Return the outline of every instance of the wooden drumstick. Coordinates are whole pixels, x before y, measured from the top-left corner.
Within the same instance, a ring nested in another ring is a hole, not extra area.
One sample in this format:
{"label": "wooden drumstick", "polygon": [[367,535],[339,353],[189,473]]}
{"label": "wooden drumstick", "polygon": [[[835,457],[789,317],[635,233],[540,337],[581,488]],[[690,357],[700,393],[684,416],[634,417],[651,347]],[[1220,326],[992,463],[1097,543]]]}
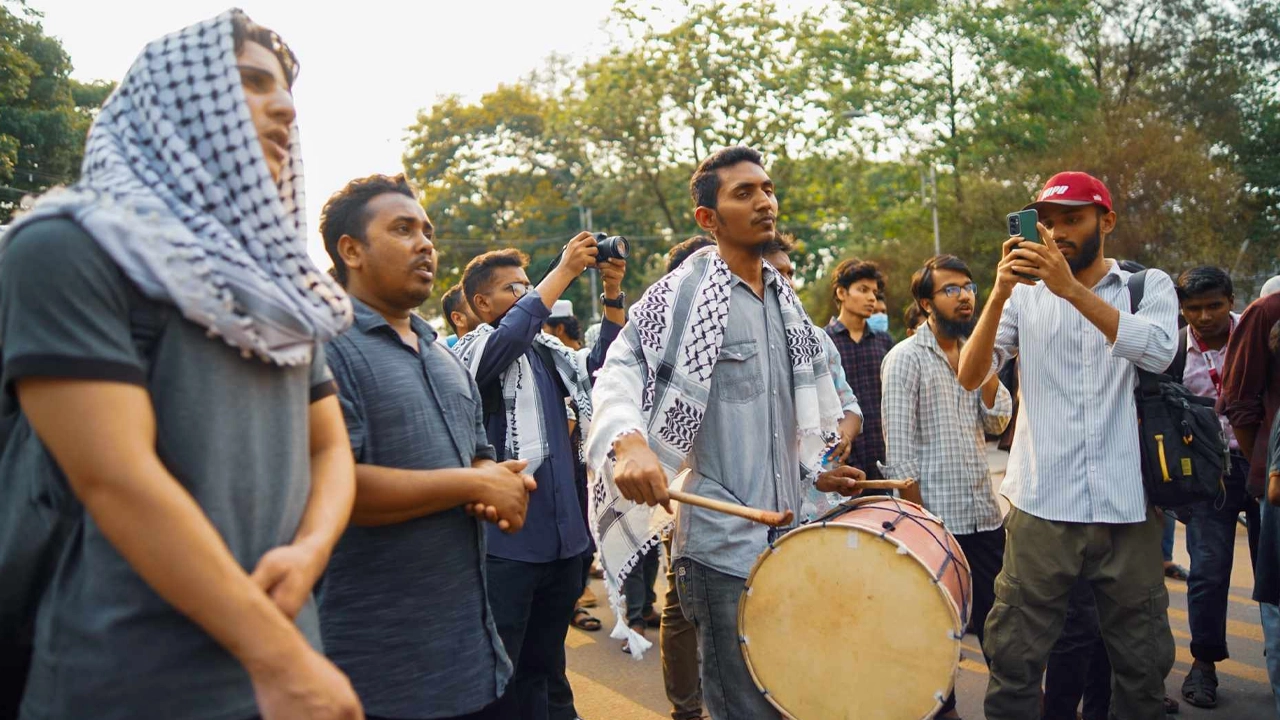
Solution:
{"label": "wooden drumstick", "polygon": [[671,498],[679,502],[739,517],[772,527],[780,527],[790,524],[795,516],[790,509],[784,512],[770,511],[721,501],[708,498],[702,496],[672,489],[668,491]]}
{"label": "wooden drumstick", "polygon": [[895,480],[859,480],[854,482],[854,488],[858,490],[872,490],[885,489],[902,491],[913,488],[916,484],[915,479],[897,479]]}

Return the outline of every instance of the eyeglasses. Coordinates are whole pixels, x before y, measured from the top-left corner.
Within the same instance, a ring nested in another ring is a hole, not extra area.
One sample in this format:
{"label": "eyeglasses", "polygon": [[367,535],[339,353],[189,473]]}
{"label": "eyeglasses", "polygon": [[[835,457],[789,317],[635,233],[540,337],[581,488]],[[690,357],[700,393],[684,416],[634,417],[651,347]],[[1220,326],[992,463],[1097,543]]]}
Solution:
{"label": "eyeglasses", "polygon": [[977,286],[976,283],[971,282],[962,286],[952,285],[945,287],[934,293],[935,297],[938,294],[945,294],[949,299],[958,299],[962,294],[967,293],[976,297]]}
{"label": "eyeglasses", "polygon": [[509,290],[517,300],[525,296],[535,287],[529,283],[516,281],[498,289],[501,290]]}

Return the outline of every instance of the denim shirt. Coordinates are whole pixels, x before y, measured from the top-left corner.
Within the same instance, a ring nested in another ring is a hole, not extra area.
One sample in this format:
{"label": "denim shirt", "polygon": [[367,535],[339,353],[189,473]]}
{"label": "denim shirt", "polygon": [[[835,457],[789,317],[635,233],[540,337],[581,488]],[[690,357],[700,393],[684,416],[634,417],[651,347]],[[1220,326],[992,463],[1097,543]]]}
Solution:
{"label": "denim shirt", "polygon": [[[802,494],[792,367],[778,295],[767,286],[762,300],[738,276],[732,277],[729,311],[720,353],[713,370],[706,411],[688,461],[691,472],[683,490],[718,500],[771,510],[801,512]],[[751,521],[680,503],[672,549],[673,558],[688,558],[726,574],[746,578],[758,556],[767,547],[768,529]]]}

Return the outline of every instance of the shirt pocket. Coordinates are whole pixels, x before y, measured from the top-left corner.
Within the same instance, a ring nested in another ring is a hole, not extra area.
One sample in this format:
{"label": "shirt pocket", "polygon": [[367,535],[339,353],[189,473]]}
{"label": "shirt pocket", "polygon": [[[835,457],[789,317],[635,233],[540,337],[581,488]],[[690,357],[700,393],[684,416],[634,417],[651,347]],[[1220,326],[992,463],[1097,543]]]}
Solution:
{"label": "shirt pocket", "polygon": [[714,371],[711,392],[712,397],[729,403],[742,404],[748,403],[758,398],[764,392],[758,344],[753,340],[722,346]]}

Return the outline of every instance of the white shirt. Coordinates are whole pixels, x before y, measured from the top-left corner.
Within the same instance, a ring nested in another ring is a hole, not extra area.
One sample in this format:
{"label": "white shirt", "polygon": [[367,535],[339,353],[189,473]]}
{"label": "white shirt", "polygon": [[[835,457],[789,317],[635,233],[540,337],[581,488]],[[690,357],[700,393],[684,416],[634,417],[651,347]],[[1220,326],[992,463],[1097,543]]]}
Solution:
{"label": "white shirt", "polygon": [[[1226,361],[1226,344],[1219,350],[1208,349],[1202,354],[1189,326],[1183,330],[1187,338],[1187,351],[1186,362],[1183,374],[1183,383],[1193,394],[1217,400],[1219,396],[1217,388],[1213,382],[1209,372],[1209,361],[1216,369],[1221,379]],[[1230,449],[1238,451],[1239,447],[1232,426],[1225,415],[1218,415]],[[1239,314],[1231,312],[1230,326],[1233,331],[1239,321]]]}
{"label": "white shirt", "polygon": [[1108,344],[1104,335],[1071,304],[1053,294],[1044,284],[1017,286],[1004,307],[997,332],[994,371],[1010,356],[1017,354],[1022,401],[1002,492],[1018,510],[1052,521],[1091,523],[1136,523],[1146,519],[1147,502],[1141,476],[1136,406],[1134,396],[1137,380],[1135,365],[1154,372],[1164,372],[1176,354],[1178,301],[1170,276],[1158,270],[1147,271],[1144,297],[1136,315],[1131,313],[1127,281],[1130,274],[1108,259],[1109,270],[1092,291],[1120,312],[1115,344]]}

